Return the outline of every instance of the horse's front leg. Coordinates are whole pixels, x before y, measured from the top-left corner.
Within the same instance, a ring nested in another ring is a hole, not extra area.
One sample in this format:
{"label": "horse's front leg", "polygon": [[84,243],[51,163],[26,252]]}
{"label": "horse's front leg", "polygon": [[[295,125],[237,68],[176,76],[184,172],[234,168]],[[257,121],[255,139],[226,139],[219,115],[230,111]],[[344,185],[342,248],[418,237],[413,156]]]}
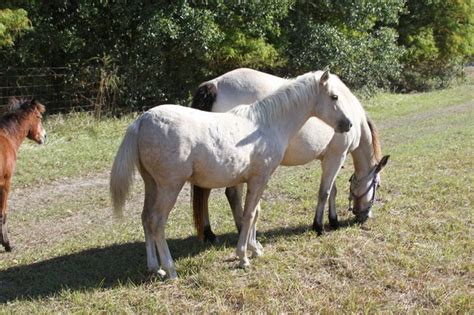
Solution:
{"label": "horse's front leg", "polygon": [[247,256],[247,248],[251,231],[252,226],[256,217],[257,205],[262,195],[264,187],[265,187],[266,181],[261,181],[258,183],[248,183],[247,192],[244,209],[242,224],[242,228],[240,232],[236,253],[240,260],[239,265],[241,268],[245,268],[251,265]]}
{"label": "horse's front leg", "polygon": [[[324,209],[329,196],[330,196],[335,179],[341,167],[345,160],[346,154],[343,154],[336,157],[326,155],[322,162],[322,173],[318,197],[318,203],[317,203],[315,216],[313,222],[313,228],[319,235],[323,235],[323,221]],[[333,207],[331,217],[332,215],[333,220],[337,221],[337,217],[338,216],[334,217],[335,211],[335,207]],[[334,194],[337,192],[334,190]],[[331,223],[334,224],[334,221]]]}
{"label": "horse's front leg", "polygon": [[329,198],[329,213],[328,215],[330,224],[333,229],[337,229],[340,227],[339,226],[336,209],[336,201],[337,191],[336,182],[334,181]]}

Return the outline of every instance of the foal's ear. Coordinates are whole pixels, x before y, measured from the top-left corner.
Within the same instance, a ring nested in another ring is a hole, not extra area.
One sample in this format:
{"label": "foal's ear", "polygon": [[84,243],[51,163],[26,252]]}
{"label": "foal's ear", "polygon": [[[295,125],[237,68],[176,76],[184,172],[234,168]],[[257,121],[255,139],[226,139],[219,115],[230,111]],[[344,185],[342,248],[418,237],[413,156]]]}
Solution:
{"label": "foal's ear", "polygon": [[385,167],[388,162],[388,160],[390,156],[391,155],[385,155],[380,161],[376,167],[376,168],[375,172],[378,173]]}
{"label": "foal's ear", "polygon": [[326,83],[329,78],[330,73],[329,70],[325,70],[320,79],[320,85],[324,85]]}

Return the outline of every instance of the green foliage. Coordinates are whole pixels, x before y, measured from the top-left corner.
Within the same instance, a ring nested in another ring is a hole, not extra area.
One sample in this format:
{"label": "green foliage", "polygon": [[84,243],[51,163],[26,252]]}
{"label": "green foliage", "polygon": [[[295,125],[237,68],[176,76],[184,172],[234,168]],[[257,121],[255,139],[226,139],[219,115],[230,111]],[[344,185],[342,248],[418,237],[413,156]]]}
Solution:
{"label": "green foliage", "polygon": [[0,9],[0,47],[5,46],[9,46],[13,45],[15,39],[18,35],[27,30],[31,30],[31,23],[29,19],[26,11],[22,9]]}
{"label": "green foliage", "polygon": [[388,87],[391,80],[397,79],[401,68],[400,60],[403,50],[397,46],[397,33],[390,25],[398,20],[398,15],[403,9],[403,1],[379,1],[375,2],[365,1],[341,1],[337,2],[321,1],[302,2],[296,6],[289,19],[291,26],[288,34],[289,42],[289,52],[291,64],[297,73],[316,69],[329,68],[334,72],[338,74],[353,88],[362,88],[370,91],[378,87]]}
{"label": "green foliage", "polygon": [[[421,0],[352,0],[330,1],[326,0],[228,1],[223,0],[203,1],[138,1],[127,3],[116,1],[40,1],[20,0],[3,2],[0,6],[0,67],[67,67],[71,73],[66,79],[64,90],[73,96],[90,86],[90,91],[100,90],[105,77],[112,75],[115,93],[102,93],[97,99],[106,94],[126,110],[146,108],[161,103],[186,103],[200,82],[238,67],[250,67],[285,76],[290,76],[328,67],[353,88],[371,91],[377,88],[425,89],[444,86],[455,78],[463,62],[473,58],[473,9],[470,0]],[[20,31],[30,28],[31,23],[35,27],[19,38]],[[100,60],[107,56],[107,66]],[[6,5],[16,10],[7,10]],[[10,46],[15,38],[15,47]]]}
{"label": "green foliage", "polygon": [[474,56],[474,6],[472,0],[408,0],[406,14],[401,16],[398,31],[400,35],[399,43],[407,48],[403,60],[405,67],[400,85],[410,90],[422,90],[445,87],[449,85],[454,77],[462,73],[462,66],[467,61],[471,61]]}

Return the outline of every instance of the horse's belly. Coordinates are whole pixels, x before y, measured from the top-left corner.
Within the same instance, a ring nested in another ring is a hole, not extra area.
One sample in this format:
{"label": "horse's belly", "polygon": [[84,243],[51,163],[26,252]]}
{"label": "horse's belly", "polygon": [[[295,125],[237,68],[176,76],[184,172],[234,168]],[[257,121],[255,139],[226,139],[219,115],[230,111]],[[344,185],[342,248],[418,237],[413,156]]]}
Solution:
{"label": "horse's belly", "polygon": [[310,118],[296,135],[291,139],[285,152],[283,160],[280,164],[287,166],[303,165],[312,161],[315,159],[321,159],[325,152],[327,147],[331,141],[331,140],[334,135],[333,129],[317,118]]}
{"label": "horse's belly", "polygon": [[228,154],[230,155],[218,156],[211,155],[205,159],[199,159],[194,162],[193,169],[193,174],[190,182],[201,187],[210,188],[217,188],[233,186],[245,182],[248,177],[250,166],[250,162],[245,157]]}

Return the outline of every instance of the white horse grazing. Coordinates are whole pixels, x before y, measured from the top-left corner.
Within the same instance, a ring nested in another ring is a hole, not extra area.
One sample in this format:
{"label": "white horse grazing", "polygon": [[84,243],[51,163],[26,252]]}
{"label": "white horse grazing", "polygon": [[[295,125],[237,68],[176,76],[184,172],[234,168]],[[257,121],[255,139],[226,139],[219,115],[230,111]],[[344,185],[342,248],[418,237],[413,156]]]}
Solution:
{"label": "white horse grazing", "polygon": [[243,183],[247,183],[247,192],[243,214],[242,227],[236,251],[242,268],[248,266],[247,245],[254,255],[260,255],[258,246],[249,237],[251,227],[254,223],[256,207],[271,175],[283,159],[288,142],[311,116],[316,115],[339,132],[348,132],[352,124],[345,113],[349,106],[336,97],[341,93],[337,78],[327,72],[308,73],[290,81],[254,106],[239,106],[226,113],[211,113],[176,105],[163,105],[154,108],[141,115],[127,130],[114,161],[110,181],[110,188],[115,214],[121,214],[132,183],[135,166],[139,171],[145,183],[145,197],[142,219],[145,235],[148,268],[152,273],[161,272],[156,253],[158,248],[161,265],[170,278],[176,278],[176,270],[165,237],[165,226],[170,212],[183,185],[188,181],[197,186],[207,188],[229,187]]}
{"label": "white horse grazing", "polygon": [[[346,157],[347,153],[351,152],[354,162],[355,172],[351,179],[349,200],[354,201],[354,206],[352,210],[359,222],[364,222],[371,214],[371,207],[374,201],[376,189],[380,180],[379,173],[386,164],[389,156],[382,157],[377,133],[374,125],[367,117],[359,101],[338,77],[333,76],[332,86],[338,91],[331,94],[334,99],[349,105],[345,110],[354,127],[347,133],[335,133],[334,129],[315,117],[310,118],[296,135],[291,139],[281,164],[286,166],[303,165],[315,159],[321,160],[322,166],[322,173],[316,210],[313,227],[321,235],[323,231],[323,215],[326,202],[329,197],[329,220],[332,227],[337,229],[338,225],[335,202],[336,192],[335,179]],[[196,92],[191,107],[206,111],[219,112],[225,112],[240,104],[250,104],[267,96],[283,85],[287,84],[288,80],[251,69],[241,68],[229,72],[212,80],[202,83]],[[199,238],[213,242],[217,239],[211,229],[208,211],[208,198],[211,190],[193,186],[193,207],[194,219]],[[242,185],[226,189],[226,195],[231,207],[237,227],[240,231],[242,212]],[[251,233],[255,239],[255,229]],[[257,102],[255,106],[261,104]]]}

